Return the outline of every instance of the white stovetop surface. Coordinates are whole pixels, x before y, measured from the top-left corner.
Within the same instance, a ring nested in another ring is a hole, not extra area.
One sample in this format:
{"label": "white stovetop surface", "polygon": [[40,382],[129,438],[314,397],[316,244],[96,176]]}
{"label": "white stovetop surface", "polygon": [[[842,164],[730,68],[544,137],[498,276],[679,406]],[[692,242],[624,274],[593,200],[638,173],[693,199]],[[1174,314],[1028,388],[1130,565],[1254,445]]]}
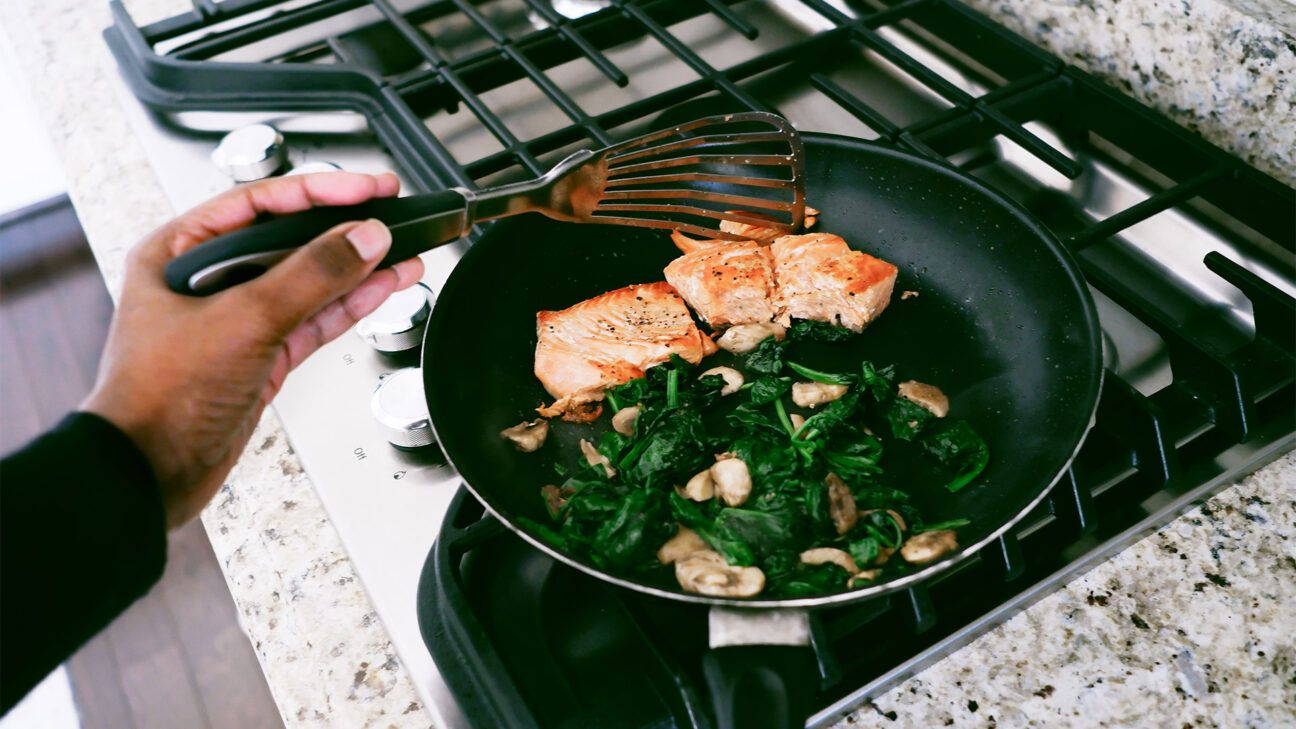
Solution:
{"label": "white stovetop surface", "polygon": [[[1185,723],[1279,725],[1292,721],[1291,665],[1296,659],[1296,620],[1289,609],[1296,597],[1296,456],[1290,454],[1150,536],[940,663],[859,709],[852,719],[876,723],[884,715],[909,725],[1068,724],[1181,725]],[[202,518],[287,726],[427,726],[439,723],[423,706],[406,666],[397,656],[316,493],[273,414],[266,415],[248,451]],[[1215,0],[1190,0],[1171,9],[1098,0],[1087,9],[1049,4],[976,0],[975,4],[1059,53],[1087,53],[1090,70],[1113,78],[1129,72],[1136,96],[1178,108],[1178,118],[1285,180],[1294,179],[1292,89],[1296,63],[1289,36]],[[117,289],[124,253],[133,242],[174,214],[109,84],[98,32],[108,24],[106,5],[69,0],[11,0],[0,5],[0,39],[11,44],[63,165],[68,188],[111,291]],[[135,0],[127,4],[142,24],[187,9],[181,0]],[[1140,81],[1137,48],[1170,36],[1177,43],[1154,49],[1162,73]],[[1256,68],[1249,80],[1209,74],[1217,60]],[[1243,46],[1266,49],[1240,61],[1229,54]],[[1135,43],[1135,54],[1122,53],[1122,43]],[[1181,98],[1197,98],[1196,107],[1179,104]]]}

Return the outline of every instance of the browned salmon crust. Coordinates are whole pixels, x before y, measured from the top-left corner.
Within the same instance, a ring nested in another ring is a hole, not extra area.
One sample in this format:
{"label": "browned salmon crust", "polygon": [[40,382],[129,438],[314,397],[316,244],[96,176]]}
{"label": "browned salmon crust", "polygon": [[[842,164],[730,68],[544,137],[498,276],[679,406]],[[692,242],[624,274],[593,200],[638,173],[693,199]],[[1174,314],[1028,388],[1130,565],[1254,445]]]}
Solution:
{"label": "browned salmon crust", "polygon": [[534,366],[535,375],[557,401],[551,406],[537,408],[540,414],[550,417],[561,414],[583,419],[598,411],[589,404],[603,400],[605,388],[642,376],[649,366],[668,360],[672,352],[695,364],[716,350],[716,344],[696,326],[682,299],[667,282],[657,282],[630,286],[605,293],[560,311],[537,312],[537,342]]}
{"label": "browned salmon crust", "polygon": [[777,238],[786,234],[785,232],[766,227],[728,220],[722,220],[719,225],[720,231],[736,235],[768,245],[772,243]]}
{"label": "browned salmon crust", "polygon": [[[736,235],[768,245],[778,238],[784,236],[785,232],[772,228],[729,220],[722,220],[719,225],[719,229],[723,232]],[[817,221],[817,217],[821,212],[807,205],[804,210],[804,228],[807,229],[813,226]],[[768,217],[773,221],[774,217],[749,211],[744,211],[745,215],[759,217]]]}
{"label": "browned salmon crust", "polygon": [[829,322],[858,332],[879,316],[889,303],[898,272],[894,265],[864,253],[852,250],[840,236],[822,233],[779,237],[769,248],[773,256],[777,287],[775,304],[782,323],[788,324],[792,318]]}
{"label": "browned salmon crust", "polygon": [[687,254],[696,251],[720,245],[726,244],[732,242],[721,239],[695,239],[688,236],[677,230],[673,230],[671,234],[671,239],[678,249]]}
{"label": "browned salmon crust", "polygon": [[688,253],[676,259],[665,267],[666,279],[693,309],[714,329],[741,324],[773,321],[775,314],[773,295],[775,286],[771,257],[767,248],[753,241],[727,242]]}

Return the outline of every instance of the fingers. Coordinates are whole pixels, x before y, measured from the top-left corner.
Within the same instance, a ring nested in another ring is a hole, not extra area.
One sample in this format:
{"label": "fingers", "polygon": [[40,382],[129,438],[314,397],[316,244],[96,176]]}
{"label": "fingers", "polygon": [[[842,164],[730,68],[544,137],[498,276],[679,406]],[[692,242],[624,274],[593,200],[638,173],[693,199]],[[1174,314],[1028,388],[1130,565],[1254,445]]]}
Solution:
{"label": "fingers", "polygon": [[359,204],[373,198],[392,197],[399,192],[399,179],[392,173],[373,175],[344,172],[329,172],[315,174],[273,178],[240,185],[192,209],[176,219],[169,244],[171,256],[175,256],[207,239],[249,225],[261,214],[284,214],[298,212],[314,207]]}
{"label": "fingers", "polygon": [[372,273],[354,290],[326,306],[292,331],[285,340],[287,355],[287,367],[290,371],[321,347],[353,327],[357,321],[375,310],[393,293],[409,287],[418,282],[423,274],[424,267],[421,259],[413,258],[399,263],[392,267]]}
{"label": "fingers", "polygon": [[240,185],[197,206],[166,224],[135,247],[130,253],[130,267],[139,269],[143,275],[160,280],[161,272],[172,258],[209,239],[252,223],[261,213],[286,214],[318,206],[359,204],[373,198],[391,197],[399,193],[399,179],[392,173],[373,175],[342,172],[330,172],[307,175],[274,178]]}
{"label": "fingers", "polygon": [[264,334],[276,341],[285,337],[304,321],[318,312],[331,302],[356,288],[373,270],[390,248],[392,234],[380,221],[372,219],[359,223],[346,223],[335,227],[304,246],[260,276],[231,290],[236,308],[247,306],[255,320],[267,325]]}

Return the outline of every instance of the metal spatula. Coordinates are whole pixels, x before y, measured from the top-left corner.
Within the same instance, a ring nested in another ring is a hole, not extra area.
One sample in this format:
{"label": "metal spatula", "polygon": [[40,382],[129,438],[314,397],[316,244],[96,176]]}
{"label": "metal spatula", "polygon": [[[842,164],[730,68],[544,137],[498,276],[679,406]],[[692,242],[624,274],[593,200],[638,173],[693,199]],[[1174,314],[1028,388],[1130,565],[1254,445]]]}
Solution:
{"label": "metal spatula", "polygon": [[272,219],[210,240],[172,260],[165,272],[170,289],[195,296],[213,293],[255,276],[319,234],[344,221],[378,218],[390,226],[394,244],[380,266],[388,266],[465,235],[475,223],[533,211],[560,221],[672,229],[711,238],[737,239],[718,229],[719,221],[727,220],[793,232],[800,228],[804,215],[804,153],[799,135],[784,118],[759,111],[705,118],[652,133],[597,151],[584,150],[573,153],[539,179],[475,191],[459,188],[428,194],[370,201],[356,206],[323,207]]}

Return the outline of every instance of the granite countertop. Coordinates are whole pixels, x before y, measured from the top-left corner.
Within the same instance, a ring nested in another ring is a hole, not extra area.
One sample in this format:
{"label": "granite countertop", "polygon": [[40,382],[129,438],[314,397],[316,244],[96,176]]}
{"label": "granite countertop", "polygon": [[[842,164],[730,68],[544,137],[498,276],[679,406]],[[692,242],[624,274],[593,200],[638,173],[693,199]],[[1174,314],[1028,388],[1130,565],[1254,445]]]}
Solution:
{"label": "granite countertop", "polygon": [[[958,652],[861,708],[839,725],[1020,725],[1292,726],[1296,716],[1296,527],[1296,454],[1290,453],[1086,574]],[[250,447],[202,519],[287,727],[420,727],[434,724],[394,652],[309,481],[272,414],[266,414]],[[1107,0],[972,0],[973,5],[1075,64],[1114,83],[1290,185],[1296,178],[1296,48],[1292,39],[1294,6],[1286,0],[1178,0],[1174,3]],[[0,5],[0,40],[11,44],[65,170],[69,192],[111,291],[117,291],[124,253],[137,239],[173,214],[106,80],[111,67],[98,35],[108,23],[107,4],[67,0],[8,0]],[[189,9],[184,0],[130,0],[127,5],[140,24]]]}

